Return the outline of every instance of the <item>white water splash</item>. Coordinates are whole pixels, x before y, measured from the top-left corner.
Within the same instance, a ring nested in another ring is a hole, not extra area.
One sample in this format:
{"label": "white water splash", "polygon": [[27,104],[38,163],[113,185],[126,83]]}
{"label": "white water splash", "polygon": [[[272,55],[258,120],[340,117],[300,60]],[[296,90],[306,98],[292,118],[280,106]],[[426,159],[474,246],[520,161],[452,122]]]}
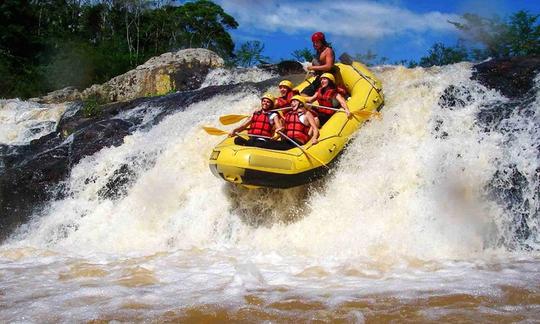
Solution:
{"label": "white water splash", "polygon": [[233,84],[241,83],[246,82],[258,82],[266,80],[278,76],[267,71],[256,68],[241,68],[231,69],[217,68],[209,72],[201,86],[201,88],[211,86]]}
{"label": "white water splash", "polygon": [[9,99],[7,100],[0,100],[0,144],[20,145],[29,143],[31,140],[39,138],[54,131],[62,115],[67,109],[69,104],[40,104],[28,101],[22,101],[18,99]]}
{"label": "white water splash", "polygon": [[[258,101],[255,95],[218,96],[197,104],[168,118],[148,132],[126,137],[124,146],[106,149],[82,161],[73,171],[69,183],[72,193],[70,198],[52,204],[49,211],[38,220],[39,226],[30,232],[24,244],[54,246],[79,250],[83,245],[90,251],[123,253],[133,251],[155,252],[190,247],[205,248],[228,245],[268,252],[275,251],[319,257],[342,258],[367,257],[381,259],[408,257],[435,259],[475,257],[487,248],[494,248],[497,236],[506,234],[496,230],[499,220],[505,217],[503,211],[485,197],[485,187],[496,169],[495,161],[503,158],[499,148],[502,138],[498,133],[481,133],[474,122],[479,105],[502,97],[469,80],[470,66],[464,64],[426,70],[396,68],[381,73],[386,89],[386,104],[383,120],[368,123],[349,146],[340,163],[322,185],[284,191],[266,191],[228,190],[228,185],[210,175],[207,164],[208,154],[220,138],[208,136],[200,129],[200,125],[216,123],[218,115],[248,111]],[[470,104],[459,110],[442,109],[437,102],[446,86],[464,84],[472,88]],[[112,200],[99,194],[123,164],[133,171],[133,184],[122,199]],[[252,227],[261,214],[271,218],[270,226]],[[437,124],[447,133],[443,138],[435,133]]]}
{"label": "white water splash", "polygon": [[[259,101],[258,94],[246,93],[214,97],[195,104],[167,118],[147,132],[138,132],[126,137],[122,146],[105,149],[81,161],[73,170],[67,182],[70,192],[67,198],[53,203],[0,249],[0,257],[7,266],[1,269],[6,293],[9,312],[0,312],[0,318],[9,321],[43,318],[53,304],[64,315],[49,321],[85,321],[123,309],[126,300],[145,304],[143,319],[180,306],[216,304],[243,305],[243,296],[254,292],[269,302],[299,296],[333,305],[362,296],[389,295],[400,300],[415,299],[419,296],[460,294],[499,296],[503,285],[534,288],[538,281],[538,252],[508,252],[496,243],[510,234],[504,226],[514,217],[487,197],[487,186],[498,166],[515,158],[505,136],[498,132],[484,132],[476,123],[477,114],[483,105],[505,100],[501,95],[470,80],[470,64],[459,64],[430,69],[390,67],[378,71],[385,87],[386,103],[381,121],[373,120],[362,128],[344,152],[339,164],[327,178],[312,185],[288,190],[247,190],[233,187],[212,175],[208,169],[208,155],[221,138],[209,136],[201,130],[200,125],[215,124],[220,115],[249,112]],[[130,172],[125,195],[115,200],[101,193],[125,165]],[[451,109],[440,106],[439,99],[449,85],[466,87],[470,91],[462,96],[465,105]],[[513,310],[531,320],[538,308],[517,305]],[[519,135],[519,147],[530,147],[535,141]],[[89,297],[98,294],[99,306],[87,307]],[[43,295],[34,296],[35,287],[47,282]],[[503,304],[484,311],[494,313],[508,311]],[[429,316],[436,321],[442,308],[433,307]],[[82,268],[97,272],[100,276],[87,278]],[[531,156],[527,153],[517,157],[520,163]],[[130,314],[140,314],[137,309],[124,311]],[[40,308],[31,308],[37,298]],[[364,318],[360,311],[353,318]]]}

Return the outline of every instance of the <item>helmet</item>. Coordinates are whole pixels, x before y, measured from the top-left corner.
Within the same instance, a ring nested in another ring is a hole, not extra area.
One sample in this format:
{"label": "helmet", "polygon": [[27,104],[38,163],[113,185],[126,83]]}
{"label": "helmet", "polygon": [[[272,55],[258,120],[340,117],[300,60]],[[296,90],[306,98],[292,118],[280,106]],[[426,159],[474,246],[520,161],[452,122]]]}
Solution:
{"label": "helmet", "polygon": [[306,98],[300,95],[296,95],[291,98],[291,102],[293,100],[297,100],[304,105],[306,104]]}
{"label": "helmet", "polygon": [[335,78],[333,74],[329,73],[324,73],[319,77],[322,78],[326,78],[328,79],[334,83],[335,83]]}
{"label": "helmet", "polygon": [[261,102],[263,98],[264,99],[268,99],[272,102],[272,106],[275,102],[275,97],[270,93],[265,93],[261,98]]}
{"label": "helmet", "polygon": [[279,86],[285,86],[291,89],[293,88],[293,85],[291,81],[287,80],[284,80],[279,83]]}
{"label": "helmet", "polygon": [[311,40],[312,38],[312,42],[324,42],[325,40],[325,35],[321,32],[316,32],[312,35]]}

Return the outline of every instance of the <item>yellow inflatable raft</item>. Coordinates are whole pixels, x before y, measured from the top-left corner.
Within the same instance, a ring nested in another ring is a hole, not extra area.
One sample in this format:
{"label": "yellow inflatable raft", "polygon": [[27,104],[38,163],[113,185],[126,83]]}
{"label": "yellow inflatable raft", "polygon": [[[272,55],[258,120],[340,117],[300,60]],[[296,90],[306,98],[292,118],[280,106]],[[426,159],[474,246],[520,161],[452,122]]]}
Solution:
{"label": "yellow inflatable raft", "polygon": [[[353,115],[349,120],[344,112],[336,112],[331,118],[320,130],[319,143],[313,146],[309,143],[300,148],[295,148],[285,151],[235,145],[234,138],[226,138],[214,148],[210,156],[209,163],[210,168],[214,175],[230,182],[252,188],[257,187],[288,188],[305,184],[320,178],[327,173],[351,137],[369,117],[368,113],[353,113],[358,111],[373,112],[380,110],[384,101],[381,89],[381,82],[363,64],[351,61],[349,65],[337,63],[335,75],[337,84],[344,85],[351,95],[346,102]],[[311,78],[298,85],[295,89],[301,90],[310,84]]]}

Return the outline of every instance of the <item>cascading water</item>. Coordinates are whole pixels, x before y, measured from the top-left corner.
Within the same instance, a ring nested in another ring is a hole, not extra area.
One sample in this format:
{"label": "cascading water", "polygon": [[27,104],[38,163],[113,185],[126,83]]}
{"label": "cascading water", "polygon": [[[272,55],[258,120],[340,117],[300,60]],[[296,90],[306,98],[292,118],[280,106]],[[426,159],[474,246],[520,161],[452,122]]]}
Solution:
{"label": "cascading water", "polygon": [[65,198],[52,202],[0,247],[0,288],[3,297],[0,318],[4,321],[168,320],[172,321],[206,319],[244,321],[310,319],[358,321],[404,319],[420,321],[477,319],[506,320],[538,320],[540,291],[538,211],[539,191],[538,123],[540,78],[529,100],[494,124],[485,121],[487,111],[510,103],[508,99],[472,80],[469,63],[427,69],[387,67],[376,70],[384,85],[386,102],[382,119],[367,122],[348,146],[337,167],[323,181],[288,190],[249,190],[236,188],[212,176],[206,162],[213,146],[221,139],[202,132],[200,125],[215,124],[220,115],[246,113],[259,104],[259,97],[251,92],[216,95],[163,119],[158,125],[125,137],[122,146],[106,148],[78,162],[67,179]]}
{"label": "cascading water", "polygon": [[61,117],[68,108],[65,104],[58,104],[48,105],[31,102],[25,102],[17,99],[7,100],[0,100],[0,124],[2,127],[0,130],[0,144],[7,144],[18,145],[30,142],[31,140],[36,139],[54,131],[57,124]]}

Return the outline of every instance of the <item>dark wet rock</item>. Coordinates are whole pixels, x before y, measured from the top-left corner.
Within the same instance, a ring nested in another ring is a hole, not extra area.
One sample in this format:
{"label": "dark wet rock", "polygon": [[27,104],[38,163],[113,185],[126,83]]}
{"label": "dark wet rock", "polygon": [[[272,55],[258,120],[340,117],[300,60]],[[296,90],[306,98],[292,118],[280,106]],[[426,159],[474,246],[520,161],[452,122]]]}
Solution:
{"label": "dark wet rock", "polygon": [[257,66],[260,68],[267,71],[283,76],[294,74],[300,74],[305,73],[302,64],[296,61],[286,60],[281,62],[277,64],[264,64]]}
{"label": "dark wet rock", "polygon": [[[148,129],[173,113],[184,110],[189,105],[219,94],[225,95],[245,91],[259,95],[277,83],[280,78],[275,78],[257,83],[247,83],[230,85],[212,86],[201,89],[180,92],[158,97],[139,98],[130,101],[107,104],[99,107],[100,113],[93,117],[85,118],[80,106],[75,105],[63,116],[55,132],[32,141],[27,145],[13,146],[0,144],[0,240],[13,231],[15,227],[26,222],[30,215],[45,207],[48,200],[61,198],[66,194],[63,190],[63,182],[77,163],[86,156],[90,156],[106,147],[122,145],[125,136],[135,131]],[[119,199],[125,195],[138,176],[131,166],[124,165],[117,169],[104,187],[100,189],[98,194],[101,199]],[[141,159],[133,164],[139,168],[150,168],[155,161]],[[154,117],[149,120],[144,119],[151,112]]]}
{"label": "dark wet rock", "polygon": [[539,216],[530,213],[530,205],[529,198],[525,197],[524,190],[529,184],[527,178],[517,169],[516,165],[509,165],[495,172],[489,186],[490,197],[506,210],[516,211],[513,214],[513,219],[506,224],[508,230],[510,235],[505,236],[506,241],[500,243],[513,249],[522,248],[528,248],[519,243],[527,240],[531,234],[531,229],[529,226],[529,218]]}
{"label": "dark wet rock", "polygon": [[[476,125],[486,133],[496,132],[502,135],[502,141],[507,144],[500,148],[504,151],[506,146],[513,147],[520,144],[514,142],[517,136],[531,136],[534,142],[540,142],[537,121],[537,108],[536,100],[538,89],[534,81],[540,71],[540,57],[521,57],[517,58],[492,60],[476,65],[473,72],[472,78],[488,88],[497,90],[506,98],[485,100],[482,95],[485,91],[475,85],[452,85],[445,89],[438,102],[441,108],[452,110],[457,110],[476,103],[481,105],[476,117]],[[540,171],[536,169],[536,175],[529,175],[527,170],[519,170],[517,162],[525,156],[506,157],[501,161],[487,186],[487,190],[492,201],[496,202],[509,217],[503,221],[501,230],[505,233],[501,237],[500,244],[510,249],[532,249],[528,242],[534,229],[531,225],[535,223],[540,215],[540,208],[537,203],[540,199]],[[435,120],[433,127],[433,135],[437,138],[444,139],[449,135],[444,129],[444,124],[442,120]],[[537,151],[537,158],[540,159],[540,145],[535,148],[528,148]]]}
{"label": "dark wet rock", "polygon": [[114,172],[114,173],[105,186],[98,191],[98,196],[103,199],[110,199],[115,200],[120,198],[126,195],[128,189],[133,182],[136,178],[136,174],[126,163]]}
{"label": "dark wet rock", "polygon": [[451,85],[445,89],[439,100],[438,104],[443,108],[447,108],[452,110],[462,108],[468,105],[472,100],[472,95],[470,94],[470,90],[466,87],[462,85]]}
{"label": "dark wet rock", "polygon": [[509,98],[515,98],[524,95],[532,88],[534,79],[540,71],[540,57],[515,57],[504,59],[496,59],[475,65],[472,79],[477,80],[481,83],[489,88],[495,89],[499,91],[505,96]]}

